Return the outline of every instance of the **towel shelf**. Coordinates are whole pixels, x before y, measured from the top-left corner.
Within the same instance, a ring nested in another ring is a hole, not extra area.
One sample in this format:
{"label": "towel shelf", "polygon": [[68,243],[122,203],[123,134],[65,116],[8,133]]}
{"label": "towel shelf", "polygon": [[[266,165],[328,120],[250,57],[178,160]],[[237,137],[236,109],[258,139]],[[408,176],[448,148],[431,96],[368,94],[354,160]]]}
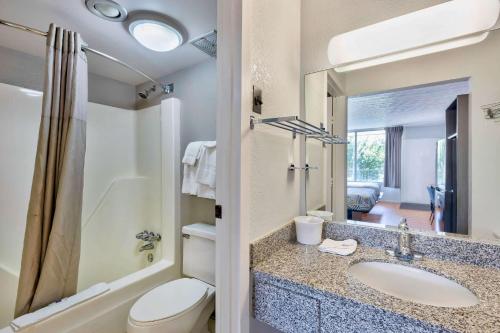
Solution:
{"label": "towel shelf", "polygon": [[297,134],[305,135],[306,138],[310,138],[318,140],[326,144],[348,144],[349,142],[345,139],[339,136],[330,134],[329,132],[324,129],[320,128],[298,118],[298,116],[292,116],[262,119],[251,116],[250,119],[250,128],[253,130],[256,124],[264,124],[275,127],[292,132],[294,139]]}

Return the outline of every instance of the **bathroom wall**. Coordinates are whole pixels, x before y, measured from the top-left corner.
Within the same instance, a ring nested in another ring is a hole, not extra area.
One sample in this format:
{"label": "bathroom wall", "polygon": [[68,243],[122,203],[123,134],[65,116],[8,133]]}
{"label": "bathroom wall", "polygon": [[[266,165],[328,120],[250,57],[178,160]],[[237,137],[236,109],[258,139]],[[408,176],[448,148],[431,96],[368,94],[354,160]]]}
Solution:
{"label": "bathroom wall", "polygon": [[[82,220],[83,225],[79,280],[79,290],[83,289],[99,281],[112,281],[139,270],[147,265],[146,254],[137,250],[143,244],[134,237],[137,233],[146,229],[155,232],[161,232],[161,200],[162,196],[160,122],[160,106],[155,106],[139,111],[121,109],[89,103],[87,130],[87,143]],[[161,252],[158,248],[152,253],[159,259]]]}
{"label": "bathroom wall", "polygon": [[424,204],[429,205],[430,200],[426,186],[436,183],[436,144],[438,140],[445,137],[445,128],[443,124],[440,126],[405,126],[402,138],[401,175],[401,202]]}
{"label": "bathroom wall", "polygon": [[[252,241],[283,225],[299,214],[300,188],[300,172],[288,172],[287,167],[290,162],[299,163],[299,139],[292,139],[292,133],[258,124],[253,131],[249,129],[249,121],[252,111],[252,85],[262,89],[263,104],[261,117],[291,116],[300,114],[300,0],[256,0],[243,2],[242,71],[241,153],[241,222],[249,232],[248,240]],[[277,332],[251,318],[250,323],[250,332],[266,333]],[[247,302],[252,298],[247,295]]]}
{"label": "bathroom wall", "polygon": [[[159,81],[167,83],[174,83],[174,92],[167,97],[177,97],[181,102],[181,127],[180,131],[181,141],[181,158],[189,142],[195,141],[211,141],[216,139],[216,64],[215,60],[211,58],[196,65],[158,79]],[[214,211],[215,200],[200,198],[183,194],[181,197],[181,223],[184,225],[201,222],[215,224]],[[140,110],[142,108],[153,105],[158,105],[165,96],[157,95],[145,100],[141,99],[137,99],[136,107]],[[138,92],[150,87],[149,83],[137,86],[136,90]]]}
{"label": "bathroom wall", "polygon": [[[0,82],[39,91],[43,90],[44,76],[44,59],[14,50],[0,46],[0,57],[2,65],[0,68]],[[129,109],[133,109],[135,105],[135,86],[101,76],[93,73],[89,73],[88,81],[89,91],[89,101],[96,103]]]}
{"label": "bathroom wall", "polygon": [[262,89],[263,94],[262,117],[270,117],[299,115],[300,109],[300,0],[278,0],[274,1],[258,0],[245,5],[243,16],[247,31],[252,32],[244,36],[243,47],[246,52],[243,61],[243,91],[241,163],[242,195],[241,200],[242,218],[246,219],[249,227],[249,240],[254,240],[283,225],[299,214],[300,186],[300,172],[287,172],[287,166],[292,162],[299,164],[299,139],[292,139],[292,133],[267,126],[257,125],[254,130],[249,130],[249,118],[252,114],[252,85]]}
{"label": "bathroom wall", "polygon": [[[146,263],[144,254],[137,251],[140,244],[135,238],[136,233],[146,228],[160,231],[161,179],[160,116],[159,105],[139,111],[120,109],[89,102],[88,107],[86,159],[82,219],[82,243],[80,289],[101,280],[107,281],[115,279],[142,268]],[[28,203],[30,194],[41,109],[42,93],[5,84],[0,84],[0,149],[3,158],[0,167],[0,210],[2,214],[2,222],[0,226],[0,267],[15,275],[19,273]]]}
{"label": "bathroom wall", "polygon": [[41,93],[24,89],[6,84],[0,83],[0,149],[2,153],[0,167],[0,209],[2,213],[0,227],[0,265],[14,274],[19,274],[27,210],[33,173],[37,139],[40,119],[41,101]]}
{"label": "bathroom wall", "polygon": [[[307,210],[326,208],[327,193],[326,193],[328,181],[331,177],[328,174],[326,159],[326,153],[328,148],[323,146],[321,142],[316,140],[307,140],[306,145],[306,162],[313,168],[306,173],[306,190]],[[320,125],[327,126],[326,116],[328,111],[327,109],[328,75],[326,71],[310,74],[305,77],[305,120],[310,123],[319,127]]]}

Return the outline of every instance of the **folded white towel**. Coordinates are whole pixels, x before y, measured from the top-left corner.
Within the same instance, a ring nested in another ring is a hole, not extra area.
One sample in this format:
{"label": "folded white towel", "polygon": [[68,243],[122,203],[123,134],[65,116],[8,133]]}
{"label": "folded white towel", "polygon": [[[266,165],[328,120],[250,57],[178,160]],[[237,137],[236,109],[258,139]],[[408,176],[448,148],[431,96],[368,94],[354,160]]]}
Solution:
{"label": "folded white towel", "polygon": [[189,144],[183,159],[184,169],[184,174],[182,186],[182,193],[188,194],[210,199],[215,199],[216,189],[216,141],[197,141]]}
{"label": "folded white towel", "polygon": [[216,188],[216,147],[204,145],[200,150],[200,157],[198,163],[198,169],[196,179],[197,182],[201,184],[206,185],[211,188]]}
{"label": "folded white towel", "polygon": [[194,142],[190,142],[186,148],[182,162],[184,164],[190,165],[194,165],[198,159],[200,155],[200,150],[203,145],[204,141],[198,141]]}
{"label": "folded white towel", "polygon": [[213,199],[215,200],[216,198],[216,189],[203,184],[199,184],[198,187],[198,191],[197,196],[202,198]]}
{"label": "folded white towel", "polygon": [[65,298],[58,302],[53,303],[34,312],[23,315],[11,321],[10,326],[14,331],[18,331],[50,317],[65,310],[104,293],[110,289],[107,283],[99,283],[91,287],[72,296]]}
{"label": "folded white towel", "polygon": [[199,185],[196,180],[197,171],[197,167],[189,165],[190,164],[184,164],[183,180],[182,187],[182,193],[187,194],[193,195],[197,195],[198,193],[198,187]]}
{"label": "folded white towel", "polygon": [[325,239],[318,247],[319,251],[329,253],[341,255],[345,256],[354,253],[357,247],[357,240],[349,239],[342,241],[335,241],[331,239]]}

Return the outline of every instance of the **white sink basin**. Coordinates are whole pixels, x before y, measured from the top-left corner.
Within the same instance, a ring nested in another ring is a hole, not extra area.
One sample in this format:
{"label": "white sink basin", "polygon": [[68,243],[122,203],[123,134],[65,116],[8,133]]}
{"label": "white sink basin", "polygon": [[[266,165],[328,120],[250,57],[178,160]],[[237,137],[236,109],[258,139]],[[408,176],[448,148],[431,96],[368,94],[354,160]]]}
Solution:
{"label": "white sink basin", "polygon": [[444,307],[450,307],[455,308],[472,306],[478,304],[478,299],[471,291],[457,283],[444,277],[419,269],[402,265],[382,262],[361,262],[351,266],[348,271],[350,275],[372,288],[384,293],[404,300],[422,304]]}

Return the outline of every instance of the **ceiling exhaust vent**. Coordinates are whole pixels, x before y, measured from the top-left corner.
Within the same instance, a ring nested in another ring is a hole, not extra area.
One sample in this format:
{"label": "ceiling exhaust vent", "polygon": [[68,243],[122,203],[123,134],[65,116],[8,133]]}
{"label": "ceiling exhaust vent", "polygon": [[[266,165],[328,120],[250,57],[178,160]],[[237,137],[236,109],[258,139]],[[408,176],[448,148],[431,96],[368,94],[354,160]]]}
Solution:
{"label": "ceiling exhaust vent", "polygon": [[207,54],[212,57],[216,58],[217,52],[217,31],[215,30],[211,32],[197,38],[196,38],[190,42],[191,44],[203,52]]}

